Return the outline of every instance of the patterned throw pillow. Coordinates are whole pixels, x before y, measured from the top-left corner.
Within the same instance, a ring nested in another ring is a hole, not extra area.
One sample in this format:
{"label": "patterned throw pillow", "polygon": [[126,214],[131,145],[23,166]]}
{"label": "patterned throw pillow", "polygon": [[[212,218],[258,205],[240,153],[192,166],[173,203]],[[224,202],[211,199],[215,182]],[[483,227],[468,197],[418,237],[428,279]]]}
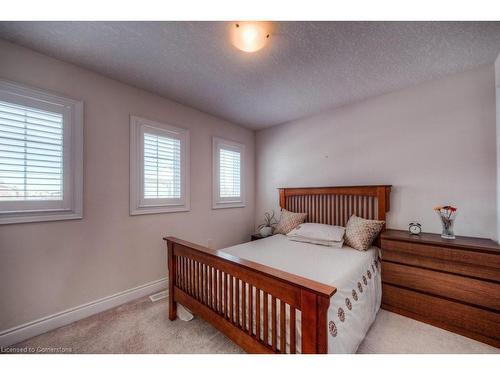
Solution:
{"label": "patterned throw pillow", "polygon": [[281,217],[274,231],[275,234],[286,234],[295,228],[300,224],[304,222],[307,216],[307,213],[296,213],[292,212],[282,209]]}
{"label": "patterned throw pillow", "polygon": [[365,251],[369,248],[374,240],[383,228],[385,221],[373,220],[368,220],[352,215],[346,225],[345,236],[345,244],[355,249]]}

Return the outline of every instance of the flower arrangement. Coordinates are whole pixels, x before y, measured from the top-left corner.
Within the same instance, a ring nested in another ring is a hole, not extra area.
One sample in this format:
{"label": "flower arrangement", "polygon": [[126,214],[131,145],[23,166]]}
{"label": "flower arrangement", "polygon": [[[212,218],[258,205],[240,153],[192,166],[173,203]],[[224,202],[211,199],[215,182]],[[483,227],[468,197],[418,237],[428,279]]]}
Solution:
{"label": "flower arrangement", "polygon": [[434,207],[434,212],[435,210],[441,220],[442,226],[442,232],[441,237],[447,239],[456,239],[453,230],[453,226],[455,218],[456,218],[457,208],[449,205],[446,206],[438,206]]}
{"label": "flower arrangement", "polygon": [[266,237],[272,234],[273,230],[273,226],[277,224],[277,220],[275,219],[275,215],[274,211],[270,211],[272,212],[266,212],[264,215],[264,223],[259,225],[258,228],[260,234],[264,237]]}

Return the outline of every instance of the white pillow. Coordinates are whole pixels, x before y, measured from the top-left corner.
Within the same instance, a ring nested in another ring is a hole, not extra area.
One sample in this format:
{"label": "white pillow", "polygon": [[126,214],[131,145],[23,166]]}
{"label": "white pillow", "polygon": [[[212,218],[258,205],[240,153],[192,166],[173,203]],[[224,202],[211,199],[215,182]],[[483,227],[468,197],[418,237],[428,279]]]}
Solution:
{"label": "white pillow", "polygon": [[296,237],[307,238],[313,240],[335,242],[339,242],[343,241],[345,231],[345,227],[324,224],[314,223],[302,223],[292,230],[286,235],[289,237]]}

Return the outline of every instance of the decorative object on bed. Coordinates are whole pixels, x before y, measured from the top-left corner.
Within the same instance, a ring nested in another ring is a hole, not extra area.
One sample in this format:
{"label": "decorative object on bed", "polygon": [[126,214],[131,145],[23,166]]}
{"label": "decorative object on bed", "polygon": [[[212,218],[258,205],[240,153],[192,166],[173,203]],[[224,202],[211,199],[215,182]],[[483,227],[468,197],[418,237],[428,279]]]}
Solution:
{"label": "decorative object on bed", "polygon": [[[342,302],[348,295],[336,294],[336,287],[244,259],[220,250],[214,250],[172,237],[166,237],[168,251],[169,319],[176,319],[177,302],[182,304],[196,315],[206,320],[245,350],[252,353],[296,353],[298,347],[301,353],[328,353],[331,334],[335,325],[329,323],[330,302],[334,295]],[[377,186],[332,187],[318,188],[279,188],[280,206],[287,210],[307,213],[307,221],[344,226],[350,216],[354,214],[363,218],[384,220],[389,207],[390,185]],[[356,340],[345,325],[356,321],[346,316],[342,329],[335,323],[338,332],[336,340],[341,336]],[[357,299],[352,295],[357,307],[361,300],[369,301],[365,293]],[[285,236],[273,236],[261,242],[267,244]],[[359,253],[346,250],[354,256],[367,255],[372,253]],[[321,251],[325,255],[332,255],[337,252]],[[331,306],[336,310],[341,303]],[[300,244],[287,241],[291,246]],[[374,256],[370,264],[378,261]],[[363,265],[363,270],[367,270],[367,265]],[[353,283],[360,278],[359,273]],[[300,331],[300,338],[295,334]]]}
{"label": "decorative object on bed", "polygon": [[446,206],[438,206],[434,207],[434,211],[436,211],[441,220],[442,226],[442,232],[441,237],[445,239],[455,239],[455,237],[453,229],[454,221],[456,217],[457,208],[452,206],[448,205]]}
{"label": "decorative object on bed", "polygon": [[286,234],[305,221],[307,217],[307,213],[297,213],[289,211],[285,209],[282,209],[281,215],[280,219],[275,228],[274,233],[277,234]]}
{"label": "decorative object on bed", "polygon": [[347,223],[345,231],[345,241],[346,245],[358,250],[364,251],[368,249],[385,225],[385,221],[381,220],[370,220],[364,219],[355,215],[352,215]]}
{"label": "decorative object on bed", "polygon": [[409,229],[408,229],[410,234],[414,235],[418,235],[420,234],[422,230],[421,228],[421,224],[417,223],[410,223],[409,225]]}
{"label": "decorative object on bed", "polygon": [[344,227],[315,223],[303,223],[298,226],[287,234],[287,237],[291,240],[328,246],[339,248],[343,246],[345,229]]}
{"label": "decorative object on bed", "polygon": [[468,337],[500,348],[500,245],[489,239],[457,236],[455,240],[451,241],[441,238],[439,234],[422,233],[419,237],[409,235],[407,231],[395,230],[387,230],[381,234],[383,295],[382,308]]}
{"label": "decorative object on bed", "polygon": [[275,218],[275,214],[274,211],[270,211],[272,212],[266,212],[264,215],[264,223],[259,225],[258,228],[259,233],[262,237],[266,237],[272,234],[273,232],[273,226],[277,224],[278,223]]}

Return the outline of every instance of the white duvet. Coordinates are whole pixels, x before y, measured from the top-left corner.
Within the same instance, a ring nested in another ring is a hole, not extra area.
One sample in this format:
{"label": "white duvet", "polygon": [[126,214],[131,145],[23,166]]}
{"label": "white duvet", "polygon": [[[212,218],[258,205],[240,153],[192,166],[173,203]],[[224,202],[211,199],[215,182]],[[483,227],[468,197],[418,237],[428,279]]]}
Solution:
{"label": "white duvet", "polygon": [[[285,235],[276,235],[263,239],[226,248],[221,251],[249,260],[304,277],[336,287],[337,291],[331,299],[328,314],[328,353],[355,353],[375,318],[381,304],[381,282],[378,258],[379,254],[378,248],[373,247],[365,252],[359,251],[345,246],[340,249],[288,240]],[[300,314],[297,314],[297,351],[300,352]]]}

